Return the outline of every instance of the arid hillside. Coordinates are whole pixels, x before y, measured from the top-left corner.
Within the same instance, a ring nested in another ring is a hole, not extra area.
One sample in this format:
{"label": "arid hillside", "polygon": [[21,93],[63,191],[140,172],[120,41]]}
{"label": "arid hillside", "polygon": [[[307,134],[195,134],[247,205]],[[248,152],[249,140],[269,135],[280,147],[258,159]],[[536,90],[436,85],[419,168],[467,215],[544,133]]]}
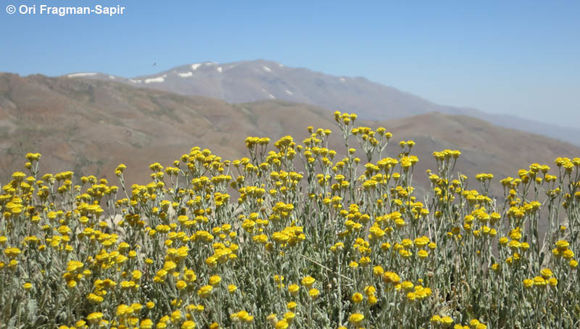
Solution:
{"label": "arid hillside", "polygon": [[[226,159],[234,159],[246,155],[244,140],[246,136],[268,136],[273,140],[286,135],[292,135],[298,143],[307,137],[306,126],[329,128],[335,132],[330,139],[330,146],[343,154],[344,146],[332,116],[324,109],[308,105],[276,100],[231,105],[223,101],[197,96],[183,96],[157,90],[132,87],[118,82],[67,78],[50,78],[38,75],[26,77],[10,74],[0,74],[0,177],[4,182],[14,170],[22,170],[26,152],[42,152],[41,172],[72,170],[81,175],[93,174],[114,180],[113,170],[120,163],[128,164],[127,177],[129,183],[146,182],[149,174],[148,165],[154,161],[167,165],[195,146],[211,149],[214,153]],[[493,172],[498,179],[517,174],[517,170],[535,162],[552,165],[557,156],[580,156],[580,148],[538,135],[498,127],[484,121],[465,116],[429,113],[407,118],[380,122],[357,121],[358,125],[385,126],[394,136],[387,150],[387,156],[396,157],[400,149],[397,143],[401,140],[413,140],[417,143],[414,149],[420,160],[417,170],[418,184],[426,186],[425,173],[426,168],[436,169],[431,152],[448,148],[462,150],[462,155],[456,169],[471,177],[480,172]],[[353,139],[350,145],[357,145]]]}
{"label": "arid hillside", "polygon": [[336,110],[343,112],[356,112],[361,119],[376,120],[388,120],[435,112],[454,115],[461,114],[488,121],[495,125],[548,136],[580,146],[580,131],[572,122],[562,121],[568,128],[540,121],[535,121],[533,117],[525,118],[502,114],[494,114],[470,108],[440,105],[413,94],[360,77],[336,76],[304,68],[290,67],[277,62],[262,60],[227,63],[204,62],[179,66],[162,72],[130,78],[110,75],[106,73],[82,72],[69,74],[63,77],[82,80],[91,79],[120,82],[134,87],[156,89],[187,96],[203,96],[222,100],[234,104],[267,100],[279,100],[312,105],[323,108],[332,113]]}

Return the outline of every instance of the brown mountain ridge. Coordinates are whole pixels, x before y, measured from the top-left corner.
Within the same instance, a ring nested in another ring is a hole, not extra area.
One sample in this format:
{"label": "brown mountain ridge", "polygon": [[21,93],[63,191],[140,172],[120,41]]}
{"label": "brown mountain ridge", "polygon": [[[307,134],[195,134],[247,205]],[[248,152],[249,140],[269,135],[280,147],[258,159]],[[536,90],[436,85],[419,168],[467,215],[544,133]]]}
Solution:
{"label": "brown mountain ridge", "polygon": [[225,63],[207,62],[183,65],[149,75],[128,78],[99,73],[73,73],[65,76],[72,79],[95,79],[122,82],[135,87],[157,89],[187,96],[204,96],[222,100],[235,104],[266,100],[280,100],[313,105],[326,109],[332,113],[336,110],[356,112],[361,119],[374,120],[387,120],[434,112],[449,114],[461,114],[482,119],[497,125],[545,135],[580,146],[580,131],[573,123],[562,121],[571,127],[565,127],[508,115],[488,113],[469,108],[440,105],[410,93],[360,77],[337,76],[311,70],[306,68],[292,67],[268,60],[254,60]]}
{"label": "brown mountain ridge", "polygon": [[[167,165],[195,146],[210,149],[227,160],[246,156],[244,141],[246,136],[268,136],[273,140],[286,135],[292,135],[298,143],[307,137],[306,127],[310,125],[333,130],[329,145],[342,154],[344,145],[341,140],[331,114],[323,108],[280,100],[262,101],[232,105],[220,100],[197,96],[184,96],[158,90],[139,88],[116,82],[86,79],[52,78],[39,75],[24,77],[12,74],[0,74],[0,180],[6,182],[12,172],[23,168],[24,156],[27,152],[42,152],[41,173],[73,170],[80,175],[94,174],[114,180],[113,170],[120,163],[128,164],[127,179],[129,183],[147,183],[149,173],[148,165],[154,161]],[[499,179],[517,174],[517,170],[535,162],[552,165],[557,156],[575,157],[580,155],[579,147],[542,136],[495,126],[485,121],[461,115],[429,113],[406,118],[378,122],[360,121],[359,125],[383,126],[393,133],[392,145],[387,148],[387,155],[393,157],[398,154],[400,140],[415,140],[417,144],[413,151],[421,158],[417,169],[418,183],[426,187],[425,170],[437,168],[430,153],[447,148],[462,150],[457,169],[471,177],[480,172],[492,172]]]}

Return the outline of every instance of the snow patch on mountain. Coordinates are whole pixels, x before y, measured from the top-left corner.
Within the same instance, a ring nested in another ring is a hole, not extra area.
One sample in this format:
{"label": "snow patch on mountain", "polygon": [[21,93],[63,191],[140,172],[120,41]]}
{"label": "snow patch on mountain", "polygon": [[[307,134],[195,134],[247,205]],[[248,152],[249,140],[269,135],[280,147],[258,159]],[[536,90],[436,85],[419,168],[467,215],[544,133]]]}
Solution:
{"label": "snow patch on mountain", "polygon": [[146,84],[153,83],[163,83],[165,81],[166,75],[165,75],[157,77],[145,79],[144,81]]}
{"label": "snow patch on mountain", "polygon": [[189,71],[190,72],[183,72],[177,73],[181,78],[185,78],[193,76],[193,72]]}
{"label": "snow patch on mountain", "polygon": [[67,77],[70,78],[82,77],[89,76],[94,76],[98,74],[96,73],[80,72],[82,73],[78,73],[68,74]]}

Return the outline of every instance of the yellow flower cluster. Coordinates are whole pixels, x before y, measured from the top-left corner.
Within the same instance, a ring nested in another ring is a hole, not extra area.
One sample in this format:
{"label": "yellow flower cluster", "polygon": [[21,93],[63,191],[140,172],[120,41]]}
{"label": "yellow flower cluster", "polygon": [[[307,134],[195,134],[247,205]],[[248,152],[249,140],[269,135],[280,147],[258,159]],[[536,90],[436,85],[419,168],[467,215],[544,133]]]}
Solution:
{"label": "yellow flower cluster", "polygon": [[[490,171],[471,178],[454,171],[462,152],[448,149],[433,152],[435,167],[427,171],[428,190],[413,185],[418,159],[414,140],[398,140],[399,148],[384,156],[394,136],[383,127],[357,126],[357,114],[336,112],[334,116],[345,143],[345,150],[329,149],[330,129],[307,127],[308,135],[301,144],[288,135],[272,143],[268,137],[248,137],[245,141],[249,156],[229,161],[196,146],[167,166],[157,162],[150,164],[150,182],[125,186],[126,165],[120,164],[115,170],[119,187],[93,175],[77,177],[70,171],[40,175],[38,153],[26,153],[25,170],[14,172],[0,188],[0,289],[2,322],[25,328],[141,328],[380,328],[384,327],[480,329],[490,327],[574,327],[580,320],[573,308],[580,304],[576,253],[580,247],[580,158],[556,158],[555,167],[534,163],[499,182],[503,195],[494,195],[494,176]],[[24,309],[12,307],[17,300]]]}

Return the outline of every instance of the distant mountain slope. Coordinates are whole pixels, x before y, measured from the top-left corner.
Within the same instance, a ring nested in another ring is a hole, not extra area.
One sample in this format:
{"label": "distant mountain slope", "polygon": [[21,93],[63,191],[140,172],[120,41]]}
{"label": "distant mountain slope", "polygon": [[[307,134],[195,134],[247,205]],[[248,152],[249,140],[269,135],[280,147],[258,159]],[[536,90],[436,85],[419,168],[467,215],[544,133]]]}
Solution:
{"label": "distant mountain slope", "polygon": [[[531,132],[547,136],[574,144],[580,147],[580,128],[564,127],[532,120],[521,118],[515,116],[498,114],[492,114],[474,110],[466,112],[467,115],[485,120],[499,126]],[[580,127],[580,122],[578,122],[576,126]],[[574,122],[570,122],[570,124],[575,124]]]}
{"label": "distant mountain slope", "polygon": [[[482,120],[462,115],[447,115],[439,113],[429,113],[418,116],[390,121],[386,123],[396,136],[404,136],[416,141],[417,145],[416,150],[417,154],[427,154],[431,151],[447,148],[456,148],[462,151],[461,161],[458,162],[456,169],[472,177],[477,173],[486,172],[494,173],[500,179],[509,176],[518,176],[513,168],[517,167],[526,168],[526,164],[537,162],[547,164],[551,167],[555,167],[553,159],[559,154],[567,154],[570,158],[578,155],[579,148],[575,146],[536,134],[528,133],[496,126]],[[423,174],[425,169],[434,168],[435,163],[430,159],[418,164],[419,175]]]}
{"label": "distant mountain slope", "polygon": [[102,74],[86,73],[78,73],[67,76],[73,78],[88,78],[121,81],[135,86],[159,89],[184,95],[198,95],[221,99],[231,103],[241,103],[261,100],[276,99],[315,105],[329,109],[355,112],[367,118],[388,119],[434,111],[451,112],[444,107],[434,104],[416,96],[372,82],[364,78],[337,77],[301,68],[293,68],[269,61],[259,60],[221,64],[209,62],[181,66],[158,74],[129,79]]}
{"label": "distant mountain slope", "polygon": [[[158,161],[166,166],[196,145],[208,149],[229,160],[246,155],[244,140],[246,136],[270,136],[273,140],[286,135],[292,135],[298,143],[307,137],[306,126],[329,128],[335,131],[330,140],[331,147],[343,152],[344,143],[337,132],[332,115],[322,108],[279,100],[263,101],[231,105],[223,101],[197,96],[183,96],[161,91],[131,87],[117,82],[44,77],[40,75],[25,77],[9,74],[0,74],[0,178],[4,183],[13,171],[22,169],[26,152],[42,152],[41,172],[73,170],[80,175],[93,174],[114,179],[113,170],[120,162],[128,165],[128,183],[147,182],[149,173],[148,164]],[[388,156],[396,156],[399,150],[398,141],[412,139],[417,142],[415,150],[420,159],[417,171],[417,183],[426,186],[425,169],[436,167],[431,152],[448,148],[460,149],[463,153],[457,169],[471,177],[480,172],[492,172],[499,178],[516,175],[517,170],[533,162],[552,164],[557,156],[580,156],[580,148],[538,135],[498,127],[477,119],[464,116],[430,113],[408,118],[379,122],[359,122],[364,125],[387,127],[394,135],[393,144],[387,148]]]}
{"label": "distant mountain slope", "polygon": [[[297,137],[306,138],[305,125],[321,123],[322,114],[326,115],[325,126],[332,126],[331,117],[324,110],[297,104],[273,104],[271,113],[254,113],[252,108],[231,105],[219,100],[202,97],[187,97],[160,91],[135,88],[114,82],[60,78],[50,78],[43,76],[20,77],[12,74],[0,74],[0,177],[4,182],[14,170],[22,169],[26,152],[43,152],[42,171],[74,170],[80,174],[94,174],[111,178],[116,165],[123,162],[128,165],[128,181],[133,182],[148,180],[148,164],[157,161],[168,164],[190,150],[194,146],[208,148],[227,159],[245,155],[244,138],[250,135],[266,135],[276,139],[286,134],[300,132]],[[295,113],[301,114],[299,118],[294,118]]]}
{"label": "distant mountain slope", "polygon": [[401,118],[435,111],[450,114],[463,114],[479,118],[502,126],[541,134],[580,145],[580,128],[565,128],[545,123],[508,116],[486,113],[472,109],[438,105],[422,98],[360,77],[355,78],[335,76],[300,68],[293,68],[271,61],[257,60],[221,64],[209,62],[181,66],[156,74],[128,79],[105,74],[89,73],[75,73],[67,76],[71,78],[84,78],[120,81],[134,86],[159,89],[184,95],[197,95],[220,99],[230,103],[240,103],[274,99],[314,105],[331,111],[338,110],[358,113],[363,118],[373,120]]}

